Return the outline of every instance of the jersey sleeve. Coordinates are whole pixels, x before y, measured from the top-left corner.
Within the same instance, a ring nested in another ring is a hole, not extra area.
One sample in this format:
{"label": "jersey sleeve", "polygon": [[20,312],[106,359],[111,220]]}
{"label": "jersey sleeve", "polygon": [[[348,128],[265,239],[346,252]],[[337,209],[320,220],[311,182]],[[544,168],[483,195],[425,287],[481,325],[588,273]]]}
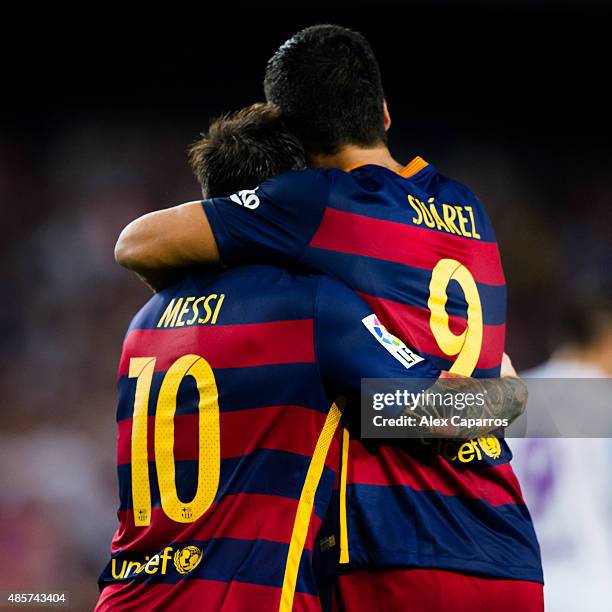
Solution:
{"label": "jersey sleeve", "polygon": [[254,189],[243,190],[229,196],[203,200],[203,207],[214,234],[223,262],[229,265],[252,263],[264,263],[276,265],[289,265],[298,260],[321,222],[329,196],[331,173],[321,168],[290,172],[271,178]]}
{"label": "jersey sleeve", "polygon": [[416,393],[428,388],[440,377],[440,370],[424,357],[387,331],[366,303],[345,285],[329,278],[321,278],[315,308],[314,326],[316,355],[325,388],[334,396],[345,395],[353,398],[358,397],[361,391],[361,378],[402,379],[402,388]]}

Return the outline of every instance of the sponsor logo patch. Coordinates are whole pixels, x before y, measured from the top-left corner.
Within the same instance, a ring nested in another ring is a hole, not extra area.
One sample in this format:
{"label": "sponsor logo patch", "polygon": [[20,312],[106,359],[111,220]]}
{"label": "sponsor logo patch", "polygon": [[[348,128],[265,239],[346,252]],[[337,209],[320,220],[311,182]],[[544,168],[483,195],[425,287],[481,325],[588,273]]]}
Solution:
{"label": "sponsor logo patch", "polygon": [[383,347],[407,369],[424,360],[422,357],[412,351],[398,338],[389,332],[374,313],[362,319],[363,324]]}
{"label": "sponsor logo patch", "polygon": [[249,209],[253,210],[257,208],[260,204],[260,198],[254,193],[258,188],[253,189],[237,191],[239,192],[231,195],[230,199],[237,204]]}
{"label": "sponsor logo patch", "polygon": [[189,545],[175,552],[174,557],[174,564],[176,569],[179,573],[184,575],[192,571],[200,562],[203,556],[203,551],[198,547],[191,545]]}
{"label": "sponsor logo patch", "polygon": [[200,563],[203,557],[203,550],[197,546],[187,545],[176,549],[172,546],[167,546],[160,552],[151,557],[147,555],[141,561],[122,559],[113,556],[111,563],[111,575],[114,580],[121,580],[138,578],[150,576],[166,576],[171,569],[171,561],[179,574],[186,575],[195,569]]}

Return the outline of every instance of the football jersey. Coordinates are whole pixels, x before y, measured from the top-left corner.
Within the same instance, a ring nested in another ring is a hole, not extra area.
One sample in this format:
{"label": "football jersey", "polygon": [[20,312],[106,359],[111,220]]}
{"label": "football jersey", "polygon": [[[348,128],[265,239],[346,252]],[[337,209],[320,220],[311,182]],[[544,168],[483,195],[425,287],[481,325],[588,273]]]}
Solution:
{"label": "football jersey", "polygon": [[[513,440],[514,465],[532,514],[542,551],[543,564],[545,569],[545,601],[547,609],[562,612],[584,609],[590,612],[603,612],[609,610],[612,596],[612,480],[610,469],[612,458],[612,440],[604,438],[548,438],[529,437]],[[594,365],[554,354],[548,361],[520,374],[526,379],[586,379],[609,378],[608,373]],[[585,397],[581,386],[559,386],[564,392],[563,402],[571,406],[585,406]],[[538,414],[538,403],[528,415],[528,429],[549,426],[545,419]],[[610,395],[597,398],[599,387],[595,387],[588,400],[603,406]],[[556,381],[551,380],[551,389]]]}
{"label": "football jersey", "polygon": [[[370,305],[379,318],[392,332],[425,355],[440,368],[475,377],[498,377],[505,338],[506,286],[493,227],[480,201],[464,185],[445,177],[419,157],[397,173],[378,165],[363,165],[348,172],[337,169],[321,169],[292,172],[272,178],[254,189],[244,190],[230,196],[202,202],[224,262],[230,265],[252,260],[317,270],[344,281]],[[539,549],[530,517],[510,465],[511,453],[505,441],[493,435],[469,441],[422,441],[407,447],[372,441],[365,443],[345,433],[345,442],[350,439],[348,452],[343,453],[343,475],[347,493],[341,497],[340,562],[354,567],[398,565],[456,570],[503,578],[542,581]]]}
{"label": "football jersey", "polygon": [[193,274],[151,298],[132,321],[124,341],[118,375],[118,432],[119,526],[111,545],[111,558],[99,579],[101,594],[96,610],[320,610],[314,545],[337,480],[341,432],[339,424],[345,396],[348,412],[363,376],[415,378],[435,380],[440,372],[426,360],[415,360],[409,369],[375,338],[362,320],[373,316],[370,308],[344,285],[323,276],[299,276],[270,266],[247,266],[216,274]]}

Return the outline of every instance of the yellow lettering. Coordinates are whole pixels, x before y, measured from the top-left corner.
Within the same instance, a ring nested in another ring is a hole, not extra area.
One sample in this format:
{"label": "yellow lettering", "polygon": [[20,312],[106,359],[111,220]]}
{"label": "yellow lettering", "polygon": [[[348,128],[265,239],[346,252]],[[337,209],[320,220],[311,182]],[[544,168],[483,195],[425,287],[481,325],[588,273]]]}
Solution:
{"label": "yellow lettering", "polygon": [[166,574],[167,564],[171,557],[170,553],[172,552],[172,547],[166,547],[163,552],[161,556],[162,562],[161,574],[164,575]]}
{"label": "yellow lettering", "polygon": [[130,572],[132,568],[135,568],[134,574],[137,574],[141,572],[143,568],[142,564],[136,561],[130,561],[127,566],[127,571],[126,569],[125,577],[129,576]]}
{"label": "yellow lettering", "polygon": [[196,298],[194,297],[187,297],[184,302],[183,308],[181,310],[176,322],[176,327],[183,326],[186,324],[182,319],[188,312],[190,303]]}
{"label": "yellow lettering", "polygon": [[427,227],[432,228],[436,225],[430,213],[426,207],[423,202],[417,199],[416,201],[418,204],[422,212],[424,221]]}
{"label": "yellow lettering", "polygon": [[476,232],[475,220],[472,207],[470,206],[466,206],[465,209],[467,211],[471,221],[472,232],[472,236],[475,238],[479,239],[482,237]]}
{"label": "yellow lettering", "polygon": [[417,214],[417,218],[412,218],[412,222],[417,225],[421,224],[423,220],[423,216],[412,195],[408,195],[408,199],[409,203],[413,209],[414,209]]}
{"label": "yellow lettering", "polygon": [[113,558],[111,561],[111,569],[112,577],[115,579],[122,579],[124,576],[126,565],[126,561],[124,560],[123,559],[121,569],[119,573],[116,572],[116,563],[117,559]]}
{"label": "yellow lettering", "polygon": [[466,463],[472,461],[474,458],[474,448],[471,443],[471,440],[461,445],[458,452],[458,458],[460,462]]}
{"label": "yellow lettering", "polygon": [[201,324],[205,324],[211,319],[212,311],[209,302],[217,298],[217,294],[212,294],[205,299],[204,304],[205,316],[197,321]]}
{"label": "yellow lettering", "polygon": [[222,305],[225,298],[225,294],[221,294],[213,315],[211,322],[211,324],[215,325]]}
{"label": "yellow lettering", "polygon": [[176,319],[183,301],[182,297],[175,302],[175,299],[172,299],[159,321],[157,325],[158,328],[164,326],[162,327],[174,326]]}
{"label": "yellow lettering", "polygon": [[462,235],[468,238],[472,236],[466,228],[468,221],[464,216],[462,212],[462,206],[455,206],[456,211],[457,209],[457,214]]}
{"label": "yellow lettering", "polygon": [[205,296],[199,298],[192,304],[192,308],[193,316],[190,320],[187,321],[187,324],[190,325],[194,323],[198,317],[198,307],[199,303],[203,302],[206,298]]}
{"label": "yellow lettering", "polygon": [[454,221],[456,217],[457,213],[453,206],[446,204],[442,204],[444,220],[449,230],[450,233],[460,234],[459,229],[455,226]]}
{"label": "yellow lettering", "polygon": [[480,239],[481,237],[476,228],[475,216],[472,206],[462,206],[458,205],[442,204],[441,215],[436,205],[434,197],[430,197],[425,204],[417,198],[411,195],[407,195],[409,204],[416,213],[416,217],[412,217],[412,222],[416,225],[420,225],[423,223],[430,228],[435,228],[452,234],[461,235],[468,238],[472,238]]}
{"label": "yellow lettering", "polygon": [[145,571],[147,574],[151,574],[151,575],[156,573],[159,565],[160,559],[159,554],[157,554],[149,561],[148,562],[145,567]]}
{"label": "yellow lettering", "polygon": [[440,217],[435,206],[434,201],[433,197],[428,200],[430,207],[431,214],[436,224],[437,229],[442,230],[449,232],[449,230],[444,223]]}

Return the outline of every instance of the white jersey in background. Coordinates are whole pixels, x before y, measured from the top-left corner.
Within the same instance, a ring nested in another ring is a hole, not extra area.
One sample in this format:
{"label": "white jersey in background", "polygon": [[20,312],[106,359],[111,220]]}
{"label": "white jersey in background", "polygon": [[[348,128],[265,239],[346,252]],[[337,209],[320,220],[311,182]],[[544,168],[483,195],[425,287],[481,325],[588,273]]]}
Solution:
{"label": "white jersey in background", "polygon": [[[544,590],[546,610],[550,612],[595,612],[612,610],[612,441],[607,438],[527,438],[512,440],[513,464],[534,523],[541,547],[545,586]],[[552,356],[549,362],[521,374],[525,378],[596,378],[609,377],[603,370],[575,361]],[[584,402],[584,397],[569,398],[579,411]],[[529,420],[538,416],[529,414]]]}

